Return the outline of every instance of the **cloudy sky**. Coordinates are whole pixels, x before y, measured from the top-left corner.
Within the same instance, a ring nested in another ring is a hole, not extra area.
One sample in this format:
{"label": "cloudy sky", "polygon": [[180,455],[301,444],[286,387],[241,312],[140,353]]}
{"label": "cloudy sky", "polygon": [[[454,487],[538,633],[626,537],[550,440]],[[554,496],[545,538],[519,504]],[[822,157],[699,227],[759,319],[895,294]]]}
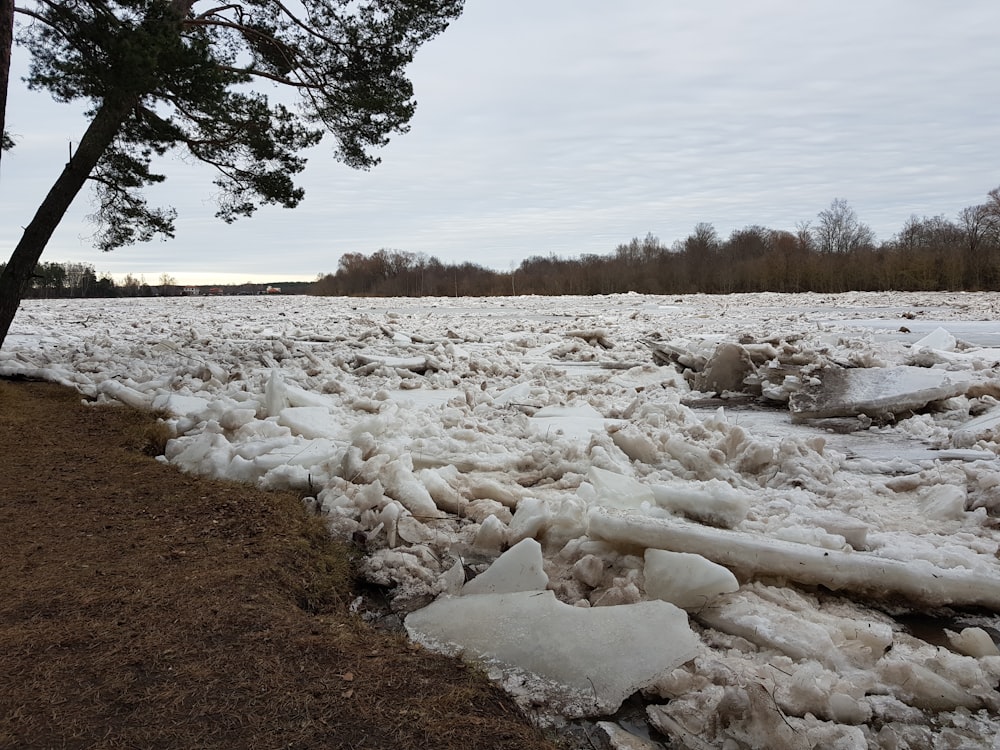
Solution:
{"label": "cloudy sky", "polygon": [[[169,179],[153,199],[178,208],[177,238],[100,254],[89,245],[89,197],[81,195],[42,259],[93,263],[98,273],[142,275],[152,284],[165,272],[186,283],[311,279],[336,269],[341,254],[391,248],[508,270],[529,255],[609,253],[620,243],[652,233],[668,244],[687,235],[697,222],[712,222],[721,236],[750,223],[791,230],[841,197],[885,240],[911,216],[955,215],[1000,184],[1000,5],[994,0],[845,0],[837,4],[783,0],[721,0],[699,3],[646,0],[467,0],[465,14],[419,54],[411,70],[419,106],[410,131],[381,152],[383,163],[370,172],[355,172],[333,161],[329,142],[314,150],[302,181],[308,196],[297,210],[266,209],[231,226],[215,220],[211,175],[175,159],[162,167]],[[0,171],[0,244],[11,249],[85,126],[71,108],[25,90],[15,76],[8,102],[8,128],[18,136],[18,149],[4,154]]]}

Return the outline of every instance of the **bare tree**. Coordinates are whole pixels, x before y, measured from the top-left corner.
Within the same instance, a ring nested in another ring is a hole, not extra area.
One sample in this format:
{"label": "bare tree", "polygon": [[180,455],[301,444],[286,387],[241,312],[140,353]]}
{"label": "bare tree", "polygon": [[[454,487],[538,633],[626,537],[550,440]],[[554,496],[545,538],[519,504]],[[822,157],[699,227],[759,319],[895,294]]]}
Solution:
{"label": "bare tree", "polygon": [[996,245],[1000,245],[1000,186],[991,190],[988,194],[988,199],[985,205],[987,213],[988,233],[990,240]]}
{"label": "bare tree", "polygon": [[174,289],[177,285],[177,281],[175,277],[165,272],[160,275],[158,283],[159,289],[159,294],[163,296],[167,296],[174,293]]}
{"label": "bare tree", "polygon": [[829,207],[817,215],[817,224],[812,230],[815,242],[820,252],[833,253],[844,253],[873,246],[876,238],[873,230],[867,225],[859,221],[855,212],[844,199],[837,198],[832,201]]}
{"label": "bare tree", "polygon": [[958,213],[958,225],[964,238],[964,262],[963,285],[966,289],[980,289],[990,281],[991,261],[992,252],[996,245],[997,221],[993,215],[991,203],[986,203],[964,208]]}

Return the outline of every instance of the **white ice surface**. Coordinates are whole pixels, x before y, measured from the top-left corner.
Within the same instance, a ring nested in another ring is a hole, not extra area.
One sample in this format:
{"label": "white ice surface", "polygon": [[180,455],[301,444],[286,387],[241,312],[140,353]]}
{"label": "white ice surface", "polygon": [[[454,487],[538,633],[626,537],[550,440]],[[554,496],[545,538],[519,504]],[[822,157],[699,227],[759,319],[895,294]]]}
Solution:
{"label": "white ice surface", "polygon": [[558,601],[550,590],[501,594],[483,594],[440,599],[406,618],[406,627],[412,638],[494,661],[505,667],[514,667],[554,683],[549,688],[557,699],[577,704],[589,714],[594,704],[600,712],[615,712],[625,698],[696,655],[698,640],[689,627],[684,612],[662,600],[588,609],[574,607]]}
{"label": "white ice surface", "polygon": [[727,568],[712,562],[701,555],[691,553],[675,552],[649,547],[645,551],[643,572],[647,596],[664,600],[684,609],[702,609],[720,594],[735,592],[739,589],[739,584],[734,574]]}
{"label": "white ice surface", "polygon": [[[664,726],[687,721],[711,747],[733,741],[771,747],[788,728],[831,747],[863,737],[870,747],[969,746],[1000,731],[996,693],[1000,660],[989,647],[1000,623],[991,611],[947,613],[934,643],[910,635],[907,624],[883,613],[972,604],[998,610],[1000,487],[1000,294],[758,295],[471,299],[344,299],[303,297],[25,301],[0,354],[0,374],[42,377],[74,387],[87,399],[157,409],[174,435],[164,457],[183,470],[309,492],[336,535],[364,534],[370,554],[360,565],[371,580],[391,586],[396,605],[406,611],[461,588],[467,567],[480,574],[508,546],[530,539],[533,585],[547,578],[547,599],[584,612],[650,602],[657,583],[644,579],[646,549],[697,554],[731,570],[741,587],[690,611],[697,624],[699,656],[660,676],[647,694],[670,700]],[[512,616],[529,594],[483,594],[482,618]],[[806,397],[838,407],[822,420],[794,423],[786,404]],[[603,648],[571,637],[573,677],[577,681]],[[518,698],[541,711],[561,709],[522,685]],[[776,703],[782,710],[752,722],[744,709]],[[824,385],[824,372],[849,372],[843,390]],[[642,645],[616,663],[645,662],[650,649]],[[627,687],[646,680],[623,674]]]}
{"label": "white ice surface", "polygon": [[789,404],[793,415],[801,419],[865,415],[876,417],[888,414],[893,415],[921,408],[934,401],[940,401],[966,393],[969,387],[967,380],[947,371],[907,366],[847,369],[836,368],[815,374],[812,382],[806,384],[792,396]]}
{"label": "white ice surface", "polygon": [[489,594],[505,594],[526,591],[543,591],[549,582],[543,568],[543,555],[541,545],[533,538],[525,538],[506,551],[495,560],[486,571],[465,584],[461,591],[461,595]]}

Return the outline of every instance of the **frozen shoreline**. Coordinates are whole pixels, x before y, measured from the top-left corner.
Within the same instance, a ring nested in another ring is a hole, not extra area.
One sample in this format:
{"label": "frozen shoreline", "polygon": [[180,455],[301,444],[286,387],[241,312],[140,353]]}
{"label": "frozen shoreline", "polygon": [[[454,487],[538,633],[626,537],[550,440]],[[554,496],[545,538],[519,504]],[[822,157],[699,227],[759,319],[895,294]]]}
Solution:
{"label": "frozen shoreline", "polygon": [[[561,602],[584,611],[612,605],[620,629],[654,589],[642,550],[679,547],[676,537],[638,538],[634,531],[681,525],[692,543],[728,549],[702,553],[737,573],[738,590],[700,589],[705,602],[689,610],[675,638],[696,637],[696,652],[637,685],[651,702],[651,724],[668,733],[781,747],[945,747],[948,737],[988,738],[1000,731],[1000,656],[992,642],[1000,633],[991,586],[1000,578],[1000,443],[993,414],[1000,391],[1000,294],[897,294],[886,294],[460,299],[339,299],[303,297],[28,301],[20,310],[0,356],[0,374],[37,376],[74,385],[89,397],[165,410],[175,435],[165,458],[185,470],[309,492],[337,535],[367,540],[366,575],[392,588],[400,611],[418,610],[436,597],[485,612],[511,594],[460,594],[462,581],[522,539],[537,539],[545,586]],[[504,682],[525,704],[570,716],[613,711],[616,697],[589,705],[563,688],[574,680],[527,659],[538,679],[498,666]],[[885,612],[974,605],[989,607],[991,615],[959,610],[952,622],[979,627],[935,645],[908,633]],[[781,399],[797,404],[812,388],[838,424],[794,422]],[[750,721],[738,707],[756,705],[758,687],[774,698],[764,719]],[[852,584],[825,577],[824,556],[863,576]],[[849,399],[846,409],[829,393],[835,370]],[[517,604],[521,626],[530,628],[534,604]],[[656,638],[636,638],[637,653],[656,651]],[[791,556],[761,562],[762,551],[781,549]],[[882,560],[884,581],[864,573]],[[688,594],[697,576],[685,568]],[[885,381],[898,391],[887,403]],[[806,565],[809,579],[788,568]]]}

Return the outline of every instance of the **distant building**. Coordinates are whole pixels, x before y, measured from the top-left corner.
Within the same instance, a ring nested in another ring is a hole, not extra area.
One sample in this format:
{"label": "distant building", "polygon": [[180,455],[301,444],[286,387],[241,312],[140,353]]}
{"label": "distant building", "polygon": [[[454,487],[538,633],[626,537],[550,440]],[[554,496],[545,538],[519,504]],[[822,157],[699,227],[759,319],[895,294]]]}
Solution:
{"label": "distant building", "polygon": [[201,292],[199,287],[193,286],[184,286],[181,292],[182,296],[199,296]]}
{"label": "distant building", "polygon": [[267,294],[281,294],[281,287],[267,286],[265,292]]}

